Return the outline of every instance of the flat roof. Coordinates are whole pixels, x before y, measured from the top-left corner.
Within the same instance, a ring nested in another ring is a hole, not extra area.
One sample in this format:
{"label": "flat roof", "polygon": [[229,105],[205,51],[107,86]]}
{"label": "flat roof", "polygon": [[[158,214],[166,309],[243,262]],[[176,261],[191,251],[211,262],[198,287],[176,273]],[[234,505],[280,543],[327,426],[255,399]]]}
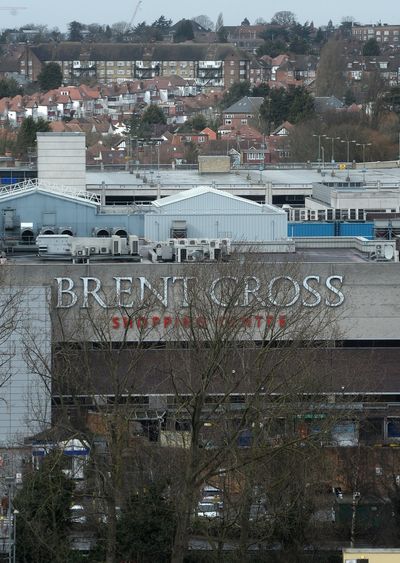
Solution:
{"label": "flat roof", "polygon": [[[206,185],[247,185],[271,182],[275,184],[287,185],[340,182],[346,183],[348,175],[352,183],[362,183],[364,179],[364,174],[361,169],[339,170],[335,169],[335,176],[331,176],[331,168],[326,168],[324,176],[316,170],[298,169],[232,170],[228,173],[215,173],[201,174],[195,169],[188,170],[178,169],[173,170],[160,167],[159,170],[156,165],[151,169],[140,169],[141,178],[136,178],[136,172],[135,167],[133,175],[127,171],[86,171],[86,183],[98,185],[104,181],[107,185],[129,185],[145,187],[149,184],[143,184],[143,176],[145,172],[148,182],[153,178],[153,183],[164,185],[189,186]],[[392,184],[400,188],[400,167],[387,169],[367,169],[365,173],[365,182],[370,183]]]}
{"label": "flat roof", "polygon": [[[367,257],[355,249],[347,248],[331,249],[318,248],[314,249],[300,249],[293,253],[276,253],[254,253],[260,262],[289,263],[327,263],[331,264],[354,263],[369,263],[375,265],[388,262],[370,262]],[[26,254],[22,253],[14,254],[8,256],[9,263],[15,263],[19,264],[26,263],[69,264],[73,264],[71,259],[57,259],[47,260],[32,253]],[[119,256],[115,261],[108,256],[104,256],[104,260],[93,260],[91,264],[114,264],[129,263],[129,260],[124,261],[123,256]],[[147,259],[142,259],[141,263],[135,263],[135,267],[141,264],[152,265],[155,267],[162,263],[154,263]],[[210,265],[213,262],[204,262],[204,264]],[[177,263],[171,263],[171,266],[180,265]]]}

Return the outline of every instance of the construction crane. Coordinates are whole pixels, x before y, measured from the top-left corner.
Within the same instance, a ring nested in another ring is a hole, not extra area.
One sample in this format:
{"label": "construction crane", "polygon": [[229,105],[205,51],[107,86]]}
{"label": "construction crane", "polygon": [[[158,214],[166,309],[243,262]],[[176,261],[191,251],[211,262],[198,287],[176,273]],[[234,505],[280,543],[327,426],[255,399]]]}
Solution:
{"label": "construction crane", "polygon": [[10,14],[14,16],[18,14],[19,11],[22,11],[27,9],[27,7],[23,6],[2,6],[1,8],[0,6],[0,10],[4,11],[8,11]]}
{"label": "construction crane", "polygon": [[142,3],[142,0],[139,0],[137,3],[134,11],[130,21],[129,24],[128,29],[132,28],[132,26],[135,20],[137,14],[139,10]]}

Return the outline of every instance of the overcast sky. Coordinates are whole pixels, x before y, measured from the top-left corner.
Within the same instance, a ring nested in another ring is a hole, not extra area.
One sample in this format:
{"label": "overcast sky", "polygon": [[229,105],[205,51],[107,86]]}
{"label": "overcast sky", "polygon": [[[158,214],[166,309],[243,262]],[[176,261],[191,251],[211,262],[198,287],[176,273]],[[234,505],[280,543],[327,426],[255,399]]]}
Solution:
{"label": "overcast sky", "polygon": [[[24,6],[28,8],[13,16],[7,11],[0,10],[0,28],[19,27],[29,23],[43,23],[53,27],[57,26],[64,32],[69,21],[76,20],[85,23],[114,23],[120,21],[130,21],[134,12],[138,0],[118,0],[111,2],[104,0],[69,0],[63,3],[58,3],[53,0],[7,0],[0,2],[0,6]],[[143,0],[136,18],[136,22],[143,21],[150,23],[163,14],[175,22],[182,18],[190,18],[202,14],[208,15],[214,23],[218,15],[222,11],[225,25],[238,25],[246,16],[252,24],[256,18],[261,17],[269,21],[278,8],[278,2],[272,8],[270,3],[260,0],[255,0],[247,3],[236,0],[203,0],[197,3],[188,1],[172,0],[161,2],[157,0]],[[365,0],[337,0],[333,2],[324,2],[320,0],[305,0],[301,1],[290,1],[279,5],[279,9],[292,11],[300,22],[313,21],[315,25],[325,25],[331,18],[335,25],[345,16],[352,16],[361,23],[375,23],[379,21],[400,25],[400,4],[395,0],[383,0],[376,2]]]}

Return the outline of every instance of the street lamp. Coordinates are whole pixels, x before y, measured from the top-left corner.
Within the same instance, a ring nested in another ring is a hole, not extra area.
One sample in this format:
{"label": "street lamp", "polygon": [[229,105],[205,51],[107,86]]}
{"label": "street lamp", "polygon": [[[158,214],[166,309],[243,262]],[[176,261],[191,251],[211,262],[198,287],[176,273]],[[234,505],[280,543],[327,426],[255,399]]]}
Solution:
{"label": "street lamp", "polygon": [[321,147],[322,155],[322,170],[324,170],[325,166],[325,149],[322,145]]}
{"label": "street lamp", "polygon": [[365,155],[366,147],[372,145],[372,143],[356,143],[356,146],[362,146],[363,162],[363,182],[365,185],[365,179],[366,167],[365,169],[366,162]]}
{"label": "street lamp", "polygon": [[356,141],[354,140],[341,140],[341,143],[346,143],[347,145],[347,163],[350,163],[350,143],[356,143]]}
{"label": "street lamp", "polygon": [[340,140],[340,137],[327,137],[327,140],[331,140],[332,141],[331,150],[331,163],[333,164],[335,163],[334,154],[334,141],[336,140]]}
{"label": "street lamp", "polygon": [[327,136],[324,134],[313,134],[313,138],[314,137],[318,138],[318,160],[317,158],[319,165],[321,161],[321,138]]}

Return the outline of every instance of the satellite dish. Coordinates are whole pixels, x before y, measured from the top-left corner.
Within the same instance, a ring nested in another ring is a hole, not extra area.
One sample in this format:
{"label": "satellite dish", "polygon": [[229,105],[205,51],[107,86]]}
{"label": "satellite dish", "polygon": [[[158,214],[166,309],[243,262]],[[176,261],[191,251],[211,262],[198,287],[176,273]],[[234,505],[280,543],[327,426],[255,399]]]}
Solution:
{"label": "satellite dish", "polygon": [[386,260],[392,260],[394,256],[394,251],[393,246],[389,245],[385,245],[384,248],[384,255]]}

